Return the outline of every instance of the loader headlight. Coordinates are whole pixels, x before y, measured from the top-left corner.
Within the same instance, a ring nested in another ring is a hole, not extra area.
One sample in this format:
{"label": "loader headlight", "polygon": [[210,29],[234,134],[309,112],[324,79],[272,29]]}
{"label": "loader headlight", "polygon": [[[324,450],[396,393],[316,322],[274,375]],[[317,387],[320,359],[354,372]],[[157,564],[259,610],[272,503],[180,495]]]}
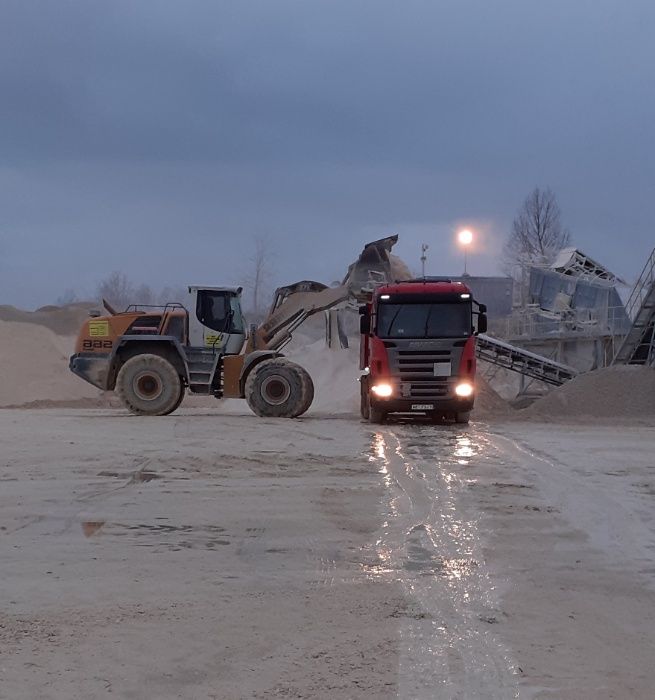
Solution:
{"label": "loader headlight", "polygon": [[387,383],[381,383],[372,386],[371,389],[372,392],[379,397],[383,398],[387,398],[391,396],[393,392],[393,389],[391,385]]}
{"label": "loader headlight", "polygon": [[456,385],[455,392],[458,397],[465,398],[472,396],[474,390],[472,384],[465,382]]}

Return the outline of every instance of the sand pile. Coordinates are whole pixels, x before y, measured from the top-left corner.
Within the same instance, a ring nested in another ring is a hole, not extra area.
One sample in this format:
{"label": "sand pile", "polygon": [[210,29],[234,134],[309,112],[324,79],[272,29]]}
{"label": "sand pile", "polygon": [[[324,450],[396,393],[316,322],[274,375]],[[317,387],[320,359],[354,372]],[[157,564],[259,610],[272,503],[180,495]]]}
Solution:
{"label": "sand pile", "polygon": [[321,339],[303,347],[296,347],[287,351],[286,354],[290,359],[304,367],[310,374],[315,386],[315,398],[309,413],[359,413],[359,350],[357,344],[347,349],[331,350],[326,345],[325,340]]}
{"label": "sand pile", "polygon": [[32,311],[25,311],[12,306],[0,305],[0,321],[4,321],[36,324],[47,328],[60,335],[67,336],[76,335],[83,322],[88,316],[88,311],[95,305],[89,302],[83,302],[62,306],[48,306]]}
{"label": "sand pile", "polygon": [[583,374],[551,392],[520,413],[521,416],[533,417],[542,419],[564,417],[630,418],[651,417],[655,416],[655,370],[638,366],[617,366]]}
{"label": "sand pile", "polygon": [[48,328],[34,323],[25,323],[0,321],[0,407],[15,406],[33,402],[40,404],[74,405],[81,400],[98,400],[100,392],[90,385],[75,377],[68,369],[68,359],[74,348],[75,338],[70,336],[59,336]]}

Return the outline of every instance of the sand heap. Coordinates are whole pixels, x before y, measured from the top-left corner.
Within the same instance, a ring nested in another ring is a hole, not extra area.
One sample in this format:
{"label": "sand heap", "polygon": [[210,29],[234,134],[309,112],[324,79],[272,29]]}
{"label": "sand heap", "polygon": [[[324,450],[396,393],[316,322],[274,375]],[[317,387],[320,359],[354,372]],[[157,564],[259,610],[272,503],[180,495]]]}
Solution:
{"label": "sand heap", "polygon": [[639,366],[616,366],[583,374],[553,391],[523,411],[518,415],[543,419],[563,417],[631,418],[650,417],[655,416],[655,370]]}
{"label": "sand heap", "polygon": [[334,414],[359,412],[359,383],[357,379],[359,375],[359,347],[344,349],[332,350],[327,347],[325,341],[321,339],[303,347],[297,347],[286,352],[287,357],[305,368],[311,376],[315,386],[315,398],[309,413],[329,413]]}
{"label": "sand heap", "polygon": [[46,306],[34,311],[25,311],[12,306],[0,305],[0,321],[5,321],[36,324],[47,328],[60,335],[67,336],[76,335],[83,322],[87,317],[90,309],[98,306],[88,302],[81,302],[63,306]]}
{"label": "sand heap", "polygon": [[37,406],[62,405],[98,405],[100,393],[97,389],[76,377],[68,370],[68,360],[73,351],[75,338],[71,336],[60,336],[44,326],[30,323],[0,321],[0,407],[15,406],[33,403]]}

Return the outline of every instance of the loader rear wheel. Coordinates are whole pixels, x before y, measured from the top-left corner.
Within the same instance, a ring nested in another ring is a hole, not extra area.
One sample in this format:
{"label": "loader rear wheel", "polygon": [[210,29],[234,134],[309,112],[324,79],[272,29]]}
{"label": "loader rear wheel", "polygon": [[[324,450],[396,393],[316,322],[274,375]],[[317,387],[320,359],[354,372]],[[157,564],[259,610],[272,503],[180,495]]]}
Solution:
{"label": "loader rear wheel", "polygon": [[270,417],[295,418],[307,409],[308,386],[305,377],[306,371],[300,366],[283,359],[276,358],[263,361],[253,369],[246,380],[245,397],[252,411],[258,416]]}
{"label": "loader rear wheel", "polygon": [[184,387],[177,371],[171,363],[162,357],[152,354],[141,354],[128,359],[118,373],[115,390],[120,399],[129,411],[137,415],[145,415],[158,416],[170,414],[178,408],[184,396]]}

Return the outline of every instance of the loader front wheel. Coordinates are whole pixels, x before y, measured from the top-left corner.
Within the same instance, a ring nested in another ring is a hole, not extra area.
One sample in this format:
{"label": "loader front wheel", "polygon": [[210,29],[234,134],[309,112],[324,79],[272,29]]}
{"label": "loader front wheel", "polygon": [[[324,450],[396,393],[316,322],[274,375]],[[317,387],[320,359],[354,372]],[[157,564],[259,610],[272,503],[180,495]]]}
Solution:
{"label": "loader front wheel", "polygon": [[292,363],[291,364],[300,371],[303,383],[303,387],[304,399],[301,410],[298,416],[304,414],[310,407],[313,401],[315,392],[313,381],[309,373],[306,369],[299,365]]}
{"label": "loader front wheel", "polygon": [[173,365],[161,356],[150,354],[141,354],[128,359],[118,373],[115,390],[120,399],[129,411],[137,415],[161,416],[169,414],[178,408],[184,396],[184,387],[177,371]]}
{"label": "loader front wheel", "polygon": [[245,396],[249,406],[256,415],[263,417],[295,418],[308,409],[309,387],[306,381],[306,372],[302,367],[286,360],[277,358],[262,361],[253,369],[246,380],[245,391]]}

